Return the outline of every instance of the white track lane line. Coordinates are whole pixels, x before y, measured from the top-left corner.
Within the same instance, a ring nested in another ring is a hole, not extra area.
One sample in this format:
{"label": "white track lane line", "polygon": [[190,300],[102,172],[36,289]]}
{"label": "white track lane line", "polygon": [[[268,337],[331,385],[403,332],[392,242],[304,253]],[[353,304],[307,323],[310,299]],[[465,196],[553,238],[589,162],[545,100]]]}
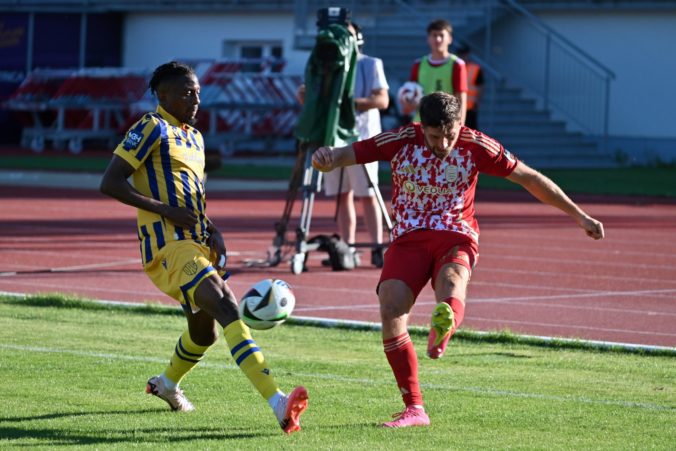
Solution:
{"label": "white track lane line", "polygon": [[[130,259],[114,261],[110,261],[101,263],[96,263],[80,265],[67,266],[48,268],[49,272],[76,272],[81,270],[98,269],[110,268],[114,267],[130,265],[131,264],[138,263],[139,259],[135,258],[136,259]],[[16,265],[19,266],[23,266],[24,270],[28,271],[35,270],[42,270],[45,266],[29,265]],[[7,271],[11,273],[13,271]]]}
{"label": "white track lane line", "polygon": [[[504,237],[508,238],[511,243],[517,243],[522,241],[530,245],[534,241],[542,240],[546,243],[554,241],[557,243],[569,243],[576,247],[583,247],[585,242],[590,243],[589,238],[585,237],[583,231],[579,237],[558,234],[552,239],[552,232],[539,232],[535,230],[528,230],[528,236],[523,236],[515,235],[513,230],[501,230],[491,229],[489,224],[485,227],[489,232],[484,232],[483,237],[489,236],[489,239]],[[673,235],[673,231],[655,227],[649,230],[651,235],[655,235],[659,238],[646,239],[636,238],[636,232],[631,237],[631,246],[645,246],[649,247],[654,246],[661,250],[676,250],[676,244],[670,239]],[[606,238],[599,245],[604,246],[608,246],[616,241],[606,234]],[[623,250],[627,247],[627,241],[619,241]],[[641,230],[640,236],[645,236],[644,230]]]}
{"label": "white track lane line", "polygon": [[528,326],[537,326],[551,328],[579,329],[580,330],[602,332],[611,332],[615,333],[654,336],[676,337],[676,333],[650,331],[634,330],[623,328],[610,328],[586,326],[575,324],[547,323],[526,321],[508,320],[499,320],[492,318],[487,318],[475,316],[468,316],[467,319],[471,319],[473,321],[481,321],[495,323],[504,323]]}
{"label": "white track lane line", "polygon": [[[533,302],[554,300],[585,299],[591,298],[648,295],[652,293],[676,293],[676,289],[667,289],[665,290],[643,290],[621,291],[603,291],[579,294],[523,296],[497,297],[486,298],[472,297],[468,299],[468,303],[492,303],[509,304],[514,301],[521,302]],[[67,290],[73,286],[70,282],[64,284],[41,282],[33,280],[10,278],[0,278],[0,284],[6,283],[12,285],[31,287],[48,288],[54,290]],[[131,295],[156,297],[161,294],[156,291],[144,291],[109,288],[90,287],[81,285],[77,288],[80,290],[106,293],[106,292]],[[329,288],[300,285],[291,285],[296,289],[306,289],[313,292],[333,292],[360,293],[371,296],[375,299],[375,294],[372,289],[336,288]],[[321,306],[313,308],[340,310],[344,309],[355,308],[354,304],[349,305]],[[251,283],[228,281],[232,286],[248,287]],[[434,305],[435,301],[427,301],[420,299],[415,304],[420,305]]]}
{"label": "white track lane line", "polygon": [[[501,267],[482,266],[481,263],[474,272],[477,272],[496,273],[517,274],[529,276],[530,275],[535,275],[548,278],[552,280],[562,277],[561,272],[547,271],[508,269]],[[585,273],[573,273],[567,272],[566,276],[584,279],[618,281],[627,281],[627,276],[618,276],[600,275]],[[676,278],[665,279],[640,277],[632,277],[633,285],[637,282],[656,283],[672,284],[676,286]]]}
{"label": "white track lane line", "polygon": [[[605,267],[612,267],[632,269],[674,270],[676,270],[676,265],[672,265],[668,264],[664,265],[658,264],[634,263],[627,263],[612,261],[588,261],[577,259],[571,259],[536,257],[531,255],[517,256],[513,256],[501,254],[491,254],[488,256],[484,257],[484,262],[486,258],[505,260],[536,262],[550,262],[553,264],[562,263],[575,265],[579,267],[597,267],[600,263]],[[617,257],[611,257],[614,259]]]}
{"label": "white track lane line", "polygon": [[[547,251],[553,251],[570,253],[573,249],[576,255],[594,254],[605,255],[610,255],[615,258],[620,258],[623,256],[636,256],[659,257],[664,256],[673,258],[674,253],[661,248],[659,252],[654,252],[634,251],[623,249],[621,251],[606,249],[593,248],[590,246],[574,247],[576,248],[556,246],[549,244],[545,244],[540,249]],[[489,251],[495,248],[500,249],[513,249],[523,251],[525,245],[497,243],[491,243],[483,246],[482,248],[484,252],[487,250]]]}

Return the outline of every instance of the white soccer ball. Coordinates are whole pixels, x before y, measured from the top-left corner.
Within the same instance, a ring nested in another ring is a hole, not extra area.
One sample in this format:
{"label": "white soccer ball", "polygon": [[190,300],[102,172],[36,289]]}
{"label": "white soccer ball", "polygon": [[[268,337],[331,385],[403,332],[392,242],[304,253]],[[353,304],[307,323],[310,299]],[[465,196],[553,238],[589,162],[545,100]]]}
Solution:
{"label": "white soccer ball", "polygon": [[282,323],[289,318],[295,306],[295,296],[289,285],[285,281],[278,279],[264,279],[253,285],[242,298],[239,304],[239,314],[243,322],[253,329],[260,330],[270,329]]}
{"label": "white soccer ball", "polygon": [[417,104],[423,96],[423,89],[421,85],[416,82],[410,81],[406,81],[399,89],[398,94],[398,98]]}

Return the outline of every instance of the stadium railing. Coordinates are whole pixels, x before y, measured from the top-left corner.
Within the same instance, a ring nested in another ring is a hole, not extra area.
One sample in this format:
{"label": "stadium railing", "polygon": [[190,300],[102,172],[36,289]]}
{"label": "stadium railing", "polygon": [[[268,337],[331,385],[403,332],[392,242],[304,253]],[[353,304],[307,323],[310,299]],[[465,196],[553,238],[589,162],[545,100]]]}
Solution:
{"label": "stadium railing", "polygon": [[130,105],[142,99],[148,76],[146,71],[134,71],[116,68],[89,68],[72,71],[68,70],[34,70],[4,104],[7,109],[23,113],[22,121],[24,125],[21,141],[21,145],[38,152],[43,150],[50,140],[54,148],[61,149],[67,144],[71,152],[78,153],[82,150],[84,139],[111,140],[117,138],[121,128],[128,123]]}

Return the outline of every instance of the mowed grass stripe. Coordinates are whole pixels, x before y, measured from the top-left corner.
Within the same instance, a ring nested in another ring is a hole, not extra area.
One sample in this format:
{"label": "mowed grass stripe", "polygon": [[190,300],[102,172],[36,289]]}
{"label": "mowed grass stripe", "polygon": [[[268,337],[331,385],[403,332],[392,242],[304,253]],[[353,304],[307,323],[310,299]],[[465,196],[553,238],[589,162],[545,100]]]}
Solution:
{"label": "mowed grass stripe", "polygon": [[185,324],[179,315],[128,309],[89,309],[42,307],[0,301],[0,394],[4,407],[0,413],[0,447],[70,447],[170,449],[478,449],[514,448],[527,449],[674,449],[676,360],[669,356],[601,352],[500,343],[455,340],[444,359],[434,362],[424,358],[424,340],[417,336],[423,388],[433,426],[424,429],[389,431],[376,427],[402,404],[383,354],[378,332],[287,325],[254,334],[284,390],[300,382],[310,389],[310,408],[303,418],[303,431],[290,437],[282,436],[267,406],[234,365],[222,340],[209,351],[205,361],[181,384],[199,410],[191,415],[172,414],[161,401],[142,393],[146,378],[162,371]]}
{"label": "mowed grass stripe", "polygon": [[[576,402],[588,404],[602,404],[654,410],[675,410],[676,407],[643,403],[638,403],[626,401],[598,400],[576,397],[563,397],[551,396],[535,393],[528,393],[500,390],[493,390],[480,387],[462,387],[449,384],[429,384],[421,383],[423,389],[445,390],[469,392],[483,395],[500,396],[518,398],[535,398],[563,402]],[[0,345],[0,349],[5,349],[32,352],[63,354],[86,357],[98,358],[115,359],[153,363],[166,364],[167,359],[138,356],[131,356],[108,353],[85,352],[77,350],[28,346]],[[308,379],[328,380],[341,383],[358,384],[387,384],[389,380],[379,380],[344,377],[334,374],[328,374],[294,373],[301,377]],[[219,364],[207,362],[201,362],[200,368],[239,370],[235,364]],[[284,368],[277,368],[277,371],[284,370]]]}

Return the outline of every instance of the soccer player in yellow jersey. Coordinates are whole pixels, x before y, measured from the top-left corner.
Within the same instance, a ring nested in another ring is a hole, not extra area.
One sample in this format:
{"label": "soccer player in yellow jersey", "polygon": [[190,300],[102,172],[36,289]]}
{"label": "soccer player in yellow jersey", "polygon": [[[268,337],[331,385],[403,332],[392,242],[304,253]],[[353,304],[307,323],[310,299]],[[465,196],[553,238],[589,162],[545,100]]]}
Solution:
{"label": "soccer player in yellow jersey", "polygon": [[[146,114],[130,128],[124,140],[118,145],[102,179],[100,188],[103,193],[138,209],[137,224],[144,271],[158,288],[181,303],[187,320],[187,329],[179,338],[168,366],[163,373],[148,380],[146,391],[166,401],[174,411],[193,411],[194,407],[179,388],[180,381],[203,357],[208,348],[218,340],[217,322],[223,328],[225,340],[236,363],[273,410],[282,429],[288,434],[300,429],[299,418],[307,406],[308,394],[303,386],[296,387],[287,397],[279,388],[260,350],[254,341],[248,328],[239,318],[235,296],[219,272],[224,274],[227,257],[224,240],[217,228],[207,217],[204,187],[204,141],[199,131],[193,127],[200,100],[200,85],[193,69],[176,61],[157,66],[149,83],[151,91],[159,101],[158,110]],[[133,178],[133,187],[127,180]]]}

